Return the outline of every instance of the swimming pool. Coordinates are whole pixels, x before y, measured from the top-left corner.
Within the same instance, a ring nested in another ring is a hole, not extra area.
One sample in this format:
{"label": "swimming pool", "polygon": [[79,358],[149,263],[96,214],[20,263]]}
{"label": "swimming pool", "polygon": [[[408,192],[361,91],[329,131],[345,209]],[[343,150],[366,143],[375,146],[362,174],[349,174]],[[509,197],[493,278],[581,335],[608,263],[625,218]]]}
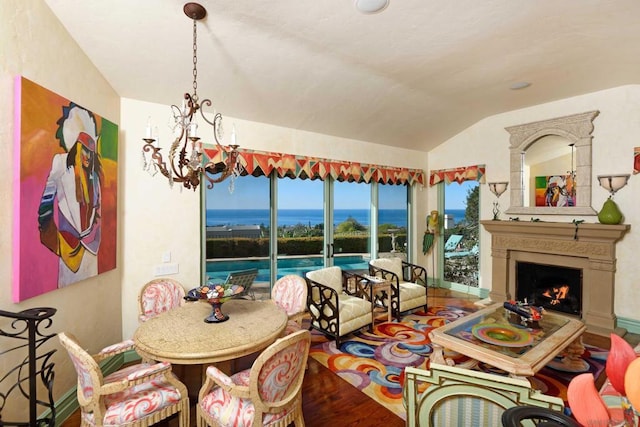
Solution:
{"label": "swimming pool", "polygon": [[[268,258],[263,259],[239,260],[221,260],[207,261],[206,265],[207,275],[210,279],[224,281],[230,272],[252,269],[258,269],[257,282],[270,282],[270,262]],[[288,274],[294,274],[305,277],[305,272],[323,267],[323,257],[292,257],[290,258],[278,259],[277,274],[278,278]],[[334,259],[334,265],[346,270],[355,269],[368,269],[369,257],[364,255],[350,255],[348,256],[336,256]]]}

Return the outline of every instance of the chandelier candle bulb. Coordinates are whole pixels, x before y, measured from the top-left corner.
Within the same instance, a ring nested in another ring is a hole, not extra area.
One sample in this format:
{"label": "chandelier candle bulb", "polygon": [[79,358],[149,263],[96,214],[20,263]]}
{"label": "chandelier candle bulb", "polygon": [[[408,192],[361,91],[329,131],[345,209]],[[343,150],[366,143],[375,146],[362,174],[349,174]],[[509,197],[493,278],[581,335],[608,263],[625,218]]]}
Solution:
{"label": "chandelier candle bulb", "polygon": [[151,139],[152,137],[152,132],[151,119],[149,116],[146,129],[145,136],[147,139]]}
{"label": "chandelier candle bulb", "polygon": [[236,132],[235,123],[232,127],[231,144],[233,145],[237,145],[236,138]]}

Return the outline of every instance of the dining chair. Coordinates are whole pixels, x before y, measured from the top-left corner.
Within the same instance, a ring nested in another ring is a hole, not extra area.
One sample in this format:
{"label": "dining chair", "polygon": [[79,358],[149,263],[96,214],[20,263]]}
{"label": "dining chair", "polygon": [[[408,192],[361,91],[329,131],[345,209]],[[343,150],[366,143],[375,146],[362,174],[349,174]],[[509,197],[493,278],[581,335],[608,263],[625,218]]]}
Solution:
{"label": "dining chair", "polygon": [[206,370],[206,379],[199,393],[197,409],[197,427],[227,425],[287,427],[292,423],[297,427],[304,426],[302,406],[302,386],[310,344],[310,331],[300,330],[294,333],[278,339],[260,354],[250,368],[229,376],[212,364]]}
{"label": "dining chair", "polygon": [[179,414],[179,427],[189,427],[189,401],[186,386],[171,373],[171,364],[166,362],[154,363],[143,363],[127,366],[106,376],[101,371],[99,362],[122,353],[133,348],[133,340],[128,340],[105,348],[95,355],[91,355],[81,347],[76,338],[71,334],[63,332],[58,334],[60,342],[67,351],[76,371],[78,379],[77,396],[81,411],[81,426],[97,426],[110,425],[144,427],[154,424],[175,414]]}
{"label": "dining chair", "polygon": [[307,314],[306,310],[307,294],[307,284],[303,277],[296,275],[285,275],[276,281],[272,289],[271,294],[272,299],[276,305],[283,309],[287,314],[289,318],[285,333],[290,333],[302,328],[302,322]]}
{"label": "dining chair", "polygon": [[170,309],[175,308],[184,304],[185,289],[178,281],[168,278],[157,278],[145,284],[138,296],[139,310],[139,319],[142,323]]}

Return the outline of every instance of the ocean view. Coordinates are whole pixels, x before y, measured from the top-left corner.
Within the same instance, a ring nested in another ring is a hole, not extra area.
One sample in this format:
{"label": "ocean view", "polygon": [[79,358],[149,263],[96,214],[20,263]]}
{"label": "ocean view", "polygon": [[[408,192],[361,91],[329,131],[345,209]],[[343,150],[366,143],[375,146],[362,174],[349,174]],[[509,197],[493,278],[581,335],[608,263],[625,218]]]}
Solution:
{"label": "ocean view", "polygon": [[[206,226],[259,225],[269,225],[269,209],[221,209],[211,210],[207,209]],[[303,224],[312,226],[323,223],[323,209],[280,209],[278,213],[278,226],[289,226]],[[334,221],[336,225],[352,217],[362,225],[369,226],[369,209],[336,209],[334,213]],[[379,214],[379,224],[391,224],[401,227],[406,227],[407,223],[406,216],[406,210],[380,209]],[[455,223],[464,219],[465,212],[464,208],[454,210],[447,210],[445,214],[452,215]],[[423,224],[426,219],[418,220],[418,224]]]}

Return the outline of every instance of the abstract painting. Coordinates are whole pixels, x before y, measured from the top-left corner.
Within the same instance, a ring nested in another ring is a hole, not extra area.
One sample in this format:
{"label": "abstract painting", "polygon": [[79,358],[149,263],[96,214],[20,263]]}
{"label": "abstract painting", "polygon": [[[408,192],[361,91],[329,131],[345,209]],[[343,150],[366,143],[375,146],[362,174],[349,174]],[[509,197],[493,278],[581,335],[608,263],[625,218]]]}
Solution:
{"label": "abstract painting", "polygon": [[117,171],[118,129],[117,125],[85,108],[23,77],[16,77],[15,82],[14,208],[13,251],[13,301],[18,302],[72,284],[116,268],[117,231]]}
{"label": "abstract painting", "polygon": [[640,173],[640,147],[634,147],[634,172],[632,173],[636,174]]}
{"label": "abstract painting", "polygon": [[548,176],[539,176],[535,177],[535,206],[571,207],[576,205],[576,198],[574,180],[575,178],[570,175],[552,175]]}

